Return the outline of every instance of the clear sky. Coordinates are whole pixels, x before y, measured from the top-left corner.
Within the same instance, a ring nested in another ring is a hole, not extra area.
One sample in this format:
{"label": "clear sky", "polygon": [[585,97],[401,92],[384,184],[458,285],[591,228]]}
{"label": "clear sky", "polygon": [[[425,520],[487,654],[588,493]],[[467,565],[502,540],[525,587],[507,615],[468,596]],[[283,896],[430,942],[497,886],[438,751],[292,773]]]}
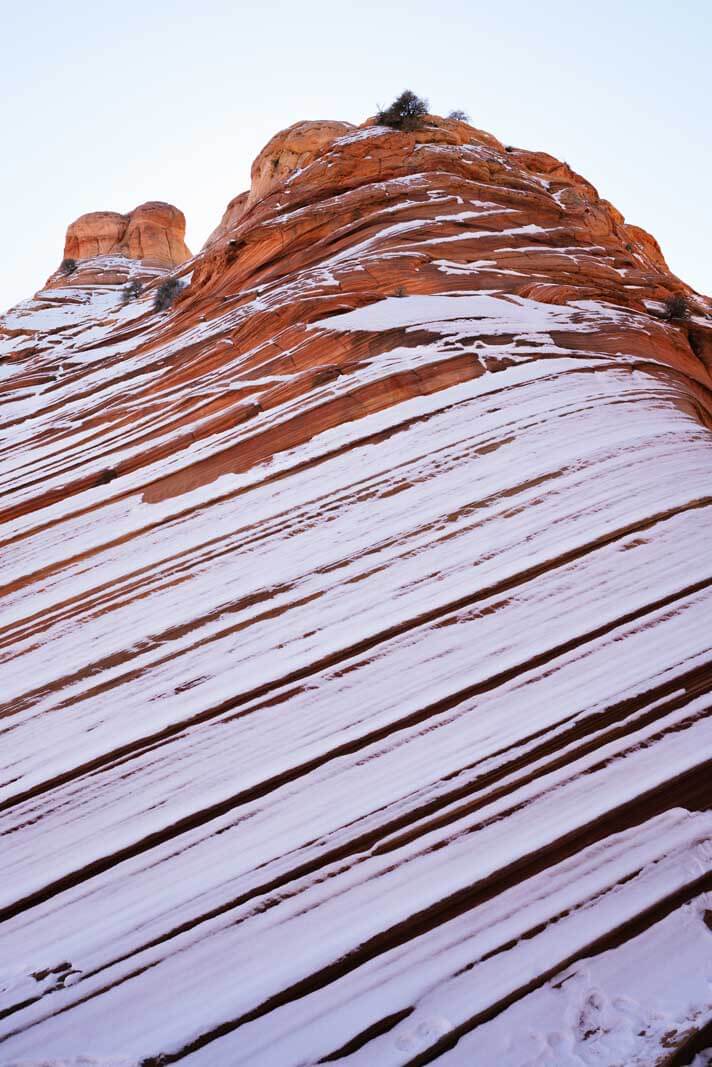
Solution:
{"label": "clear sky", "polygon": [[712,123],[712,0],[599,0],[594,4],[565,0],[468,0],[341,3],[320,1],[240,3],[221,0],[2,0],[3,22],[0,38],[0,95],[2,115],[0,310],[35,292],[60,262],[66,225],[79,215],[92,210],[127,211],[149,198],[171,201],[187,214],[189,247],[197,252],[230,198],[248,186],[251,160],[276,131],[300,119],[334,118],[360,122],[407,86],[428,99],[435,113],[464,108],[475,124],[510,144],[552,152],[585,176],[632,221],[655,234],[672,269],[699,291],[712,293]]}

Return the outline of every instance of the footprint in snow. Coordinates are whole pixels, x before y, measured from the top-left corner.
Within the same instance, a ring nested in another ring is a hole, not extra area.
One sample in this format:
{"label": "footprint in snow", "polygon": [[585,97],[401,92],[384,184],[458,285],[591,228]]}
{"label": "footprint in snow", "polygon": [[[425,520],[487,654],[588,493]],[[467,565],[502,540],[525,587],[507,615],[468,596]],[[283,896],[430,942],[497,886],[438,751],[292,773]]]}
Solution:
{"label": "footprint in snow", "polygon": [[429,1047],[441,1037],[450,1032],[452,1028],[452,1022],[444,1016],[437,1015],[422,1019],[415,1025],[400,1033],[395,1043],[398,1050],[407,1052],[419,1051]]}

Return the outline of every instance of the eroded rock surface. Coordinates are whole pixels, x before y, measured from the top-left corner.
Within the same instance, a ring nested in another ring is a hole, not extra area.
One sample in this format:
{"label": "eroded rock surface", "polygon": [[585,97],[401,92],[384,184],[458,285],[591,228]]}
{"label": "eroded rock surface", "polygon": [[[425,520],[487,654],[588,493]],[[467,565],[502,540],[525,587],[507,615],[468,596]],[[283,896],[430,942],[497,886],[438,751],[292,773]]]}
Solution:
{"label": "eroded rock surface", "polygon": [[295,124],[275,135],[255,159],[251,171],[251,185],[246,206],[250,206],[262,199],[270,192],[279,187],[296,172],[311,163],[321,151],[340,137],[355,129],[350,123],[327,121],[303,121]]}
{"label": "eroded rock surface", "polygon": [[105,255],[123,255],[155,266],[176,267],[190,258],[191,254],[185,243],[185,216],[175,206],[161,202],[147,202],[125,215],[114,212],[92,212],[84,215],[68,226],[63,258],[78,261]]}
{"label": "eroded rock surface", "polygon": [[[302,1063],[496,1065],[684,1062],[712,1012],[712,838],[710,586],[712,303],[672,276],[654,239],[626,221],[586,180],[548,154],[515,149],[462,122],[433,118],[411,135],[368,124],[299,123],[275,137],[256,160],[251,191],[234,199],[202,252],[183,267],[144,266],[153,231],[140,216],[117,256],[113,215],[77,232],[80,268],[0,319],[2,546],[0,813],[4,876],[0,889],[0,1062],[96,1058],[205,1067]],[[181,284],[170,307],[155,311],[156,288],[169,279]]]}

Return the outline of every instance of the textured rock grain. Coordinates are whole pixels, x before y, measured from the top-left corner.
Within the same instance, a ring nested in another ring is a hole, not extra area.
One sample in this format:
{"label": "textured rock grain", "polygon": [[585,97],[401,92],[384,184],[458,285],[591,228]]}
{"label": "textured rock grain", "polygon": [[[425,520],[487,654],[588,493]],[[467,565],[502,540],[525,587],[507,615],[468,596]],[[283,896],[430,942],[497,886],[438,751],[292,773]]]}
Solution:
{"label": "textured rock grain", "polygon": [[[712,651],[710,589],[712,303],[671,275],[654,239],[626,221],[585,179],[549,155],[510,148],[468,124],[429,117],[427,128],[408,135],[369,124],[299,123],[275,137],[256,160],[251,191],[234,199],[200,255],[175,268],[154,254],[173,227],[172,209],[85,217],[70,228],[78,268],[0,318],[1,689],[0,1063],[95,1060],[215,1067],[315,1064],[658,1065],[692,1058],[712,1014]],[[155,287],[169,279],[182,284],[171,307],[155,311]],[[671,320],[665,301],[683,294],[689,313]]]}
{"label": "textured rock grain", "polygon": [[63,258],[78,261],[102,255],[122,255],[154,265],[166,267],[177,267],[192,255],[185,244],[185,219],[181,211],[169,204],[161,202],[147,202],[125,215],[114,212],[93,212],[82,216],[68,227]]}

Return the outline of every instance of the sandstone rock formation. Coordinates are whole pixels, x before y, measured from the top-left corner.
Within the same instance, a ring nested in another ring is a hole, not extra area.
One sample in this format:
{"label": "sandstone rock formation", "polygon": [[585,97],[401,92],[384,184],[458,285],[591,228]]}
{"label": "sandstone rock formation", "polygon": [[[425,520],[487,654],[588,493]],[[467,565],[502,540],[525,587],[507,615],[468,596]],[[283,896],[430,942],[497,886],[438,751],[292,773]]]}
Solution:
{"label": "sandstone rock formation", "polygon": [[[0,1063],[94,1059],[203,1067],[304,1063],[480,1065],[686,1063],[703,1044],[711,1007],[712,774],[709,517],[712,506],[712,303],[671,274],[654,239],[629,223],[583,178],[548,154],[515,149],[465,123],[430,116],[416,133],[342,123],[298,123],[272,140],[255,162],[251,192],[237,197],[190,268],[156,268],[130,298],[115,253],[113,215],[75,233],[92,262],[0,318],[2,540],[0,814],[4,876],[0,888]],[[154,311],[155,288],[167,278],[185,283],[169,311]],[[118,242],[147,254],[150,226],[137,233]]]}
{"label": "sandstone rock formation", "polygon": [[280,186],[297,171],[310,164],[323,149],[355,128],[349,123],[329,121],[308,121],[296,123],[275,135],[255,159],[251,171],[251,186],[246,206],[249,207]]}
{"label": "sandstone rock formation", "polygon": [[128,216],[115,212],[99,212],[86,213],[69,225],[65,239],[64,258],[76,260],[91,258],[95,256],[115,253],[119,251],[124,252],[123,239],[127,228]]}
{"label": "sandstone rock formation", "polygon": [[237,225],[246,208],[249,192],[246,191],[239,194],[230,201],[218,225],[205,242],[204,248],[207,248],[216,243]]}
{"label": "sandstone rock formation", "polygon": [[205,242],[204,248],[208,248],[216,243],[235,227],[247,210],[274,189],[278,188],[297,171],[312,162],[323,149],[355,128],[349,123],[328,121],[311,121],[297,123],[276,135],[268,143],[255,160],[251,169],[251,188],[233,198],[228,205],[219,224]]}
{"label": "sandstone rock formation", "polygon": [[162,202],[147,202],[125,215],[114,212],[93,212],[82,216],[68,227],[63,258],[78,261],[102,255],[121,255],[157,266],[176,267],[190,258],[191,254],[185,243],[185,219],[183,213],[173,206]]}

